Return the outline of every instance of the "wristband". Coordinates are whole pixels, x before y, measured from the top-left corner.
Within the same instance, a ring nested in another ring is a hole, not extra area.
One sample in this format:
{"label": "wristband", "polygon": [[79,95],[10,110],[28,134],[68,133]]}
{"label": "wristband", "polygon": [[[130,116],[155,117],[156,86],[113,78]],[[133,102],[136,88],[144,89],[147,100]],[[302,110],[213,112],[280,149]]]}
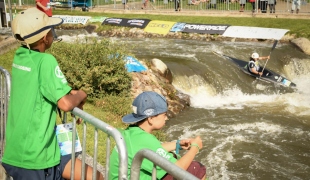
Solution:
{"label": "wristband", "polygon": [[189,146],[192,147],[197,147],[198,150],[197,155],[199,153],[200,147],[197,145],[199,144],[193,143]]}
{"label": "wristband", "polygon": [[179,154],[179,150],[182,150],[182,147],[180,145],[180,140],[177,140],[176,143],[176,150],[175,148],[176,154]]}

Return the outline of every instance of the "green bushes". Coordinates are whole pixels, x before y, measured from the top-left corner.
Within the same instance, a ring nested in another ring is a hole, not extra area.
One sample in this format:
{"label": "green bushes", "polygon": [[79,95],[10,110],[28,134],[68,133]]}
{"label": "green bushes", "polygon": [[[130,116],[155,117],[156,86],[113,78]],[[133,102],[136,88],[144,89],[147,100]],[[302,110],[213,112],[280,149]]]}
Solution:
{"label": "green bushes", "polygon": [[118,95],[127,96],[131,86],[131,78],[125,68],[123,58],[126,51],[120,43],[117,44],[107,40],[99,41],[95,39],[85,39],[86,43],[76,42],[74,44],[64,43],[55,43],[49,51],[52,54],[56,57],[62,70],[65,75],[70,86],[74,89],[81,89],[85,91],[90,98],[101,98],[107,95]]}

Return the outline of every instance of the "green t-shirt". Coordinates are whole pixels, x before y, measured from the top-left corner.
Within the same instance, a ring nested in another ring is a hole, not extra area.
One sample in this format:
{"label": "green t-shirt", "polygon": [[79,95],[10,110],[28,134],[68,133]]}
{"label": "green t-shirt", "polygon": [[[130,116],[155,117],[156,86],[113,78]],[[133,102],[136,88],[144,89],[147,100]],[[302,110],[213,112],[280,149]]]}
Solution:
{"label": "green t-shirt", "polygon": [[55,132],[57,103],[59,99],[70,92],[71,88],[68,86],[67,81],[60,69],[54,56],[36,51],[30,50],[21,46],[15,53],[12,69],[11,97],[10,97],[8,117],[5,136],[6,144],[4,154],[2,161],[7,164],[27,169],[43,169],[55,166],[60,163],[60,150],[56,138]]}
{"label": "green t-shirt", "polygon": [[[121,132],[124,138],[126,145],[128,153],[128,179],[130,179],[130,172],[132,161],[137,152],[142,149],[150,149],[171,162],[174,163],[177,161],[172,154],[168,152],[162,147],[161,143],[155,136],[144,131],[138,127],[128,127],[127,129]],[[109,180],[114,180],[118,179],[119,161],[117,147],[115,147],[112,152],[110,160],[109,171]],[[153,163],[146,159],[144,159],[141,166],[140,173],[140,177],[139,179],[143,180],[147,180],[151,179],[152,175]],[[157,165],[157,179],[161,179],[167,172],[162,169]]]}

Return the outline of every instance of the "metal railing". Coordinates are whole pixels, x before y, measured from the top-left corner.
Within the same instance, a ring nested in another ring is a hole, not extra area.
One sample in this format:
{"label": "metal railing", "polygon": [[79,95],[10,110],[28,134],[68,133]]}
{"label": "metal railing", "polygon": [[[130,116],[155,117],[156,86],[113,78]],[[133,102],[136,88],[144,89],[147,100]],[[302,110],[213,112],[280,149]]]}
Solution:
{"label": "metal railing", "polygon": [[[124,139],[118,130],[102,121],[85,112],[78,108],[74,108],[71,113],[81,118],[84,120],[83,127],[82,154],[82,177],[84,177],[85,168],[86,144],[86,130],[87,122],[95,127],[94,134],[94,146],[93,169],[93,178],[96,179],[96,173],[98,146],[98,129],[109,135],[107,139],[106,146],[106,162],[105,179],[109,179],[108,176],[109,169],[110,151],[110,135],[114,138],[118,149],[119,157],[119,180],[123,180],[127,179],[128,169],[128,160],[127,151]],[[72,154],[71,179],[74,179],[74,167],[75,151],[74,153],[75,147],[75,143],[72,143],[72,150],[73,150]],[[76,135],[74,130],[72,133],[72,142],[75,142]],[[76,129],[76,120],[77,119],[73,118],[73,128],[71,129]]]}
{"label": "metal railing", "polygon": [[[0,166],[1,164],[4,151],[5,143],[5,133],[6,121],[8,113],[8,103],[10,98],[10,94],[11,78],[9,73],[7,70],[0,66]],[[6,175],[3,168],[1,166],[0,168],[0,178],[2,178],[6,180],[8,180],[11,178],[10,177]]]}
{"label": "metal railing", "polygon": [[131,171],[131,175],[130,179],[133,180],[139,180],[140,170],[142,162],[145,158],[149,160],[154,163],[154,166],[152,174],[152,180],[156,180],[156,166],[158,166],[167,171],[167,173],[180,180],[198,180],[198,178],[189,173],[190,172],[185,171],[179,167],[157,154],[155,152],[148,149],[143,149],[139,151],[138,151],[136,155],[134,157],[132,162]]}
{"label": "metal railing", "polygon": [[6,121],[8,112],[8,102],[10,98],[10,97],[11,78],[9,73],[7,70],[0,66],[0,163],[2,162],[3,152],[4,152],[5,140],[4,136],[5,134]]}

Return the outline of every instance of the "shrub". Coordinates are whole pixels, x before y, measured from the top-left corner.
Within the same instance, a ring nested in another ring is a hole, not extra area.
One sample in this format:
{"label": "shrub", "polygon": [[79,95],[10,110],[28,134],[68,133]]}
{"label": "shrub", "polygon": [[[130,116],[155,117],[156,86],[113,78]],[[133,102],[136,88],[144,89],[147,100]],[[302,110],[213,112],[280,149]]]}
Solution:
{"label": "shrub", "polygon": [[131,85],[131,78],[125,68],[125,64],[123,58],[126,51],[122,45],[122,44],[113,43],[108,40],[99,41],[95,39],[85,39],[83,43],[79,42],[75,42],[74,44],[61,42],[53,44],[53,45],[49,52],[55,56],[58,61],[61,68],[66,77],[69,84],[73,89],[81,89],[85,91],[90,98],[101,98],[107,95],[128,95]]}

